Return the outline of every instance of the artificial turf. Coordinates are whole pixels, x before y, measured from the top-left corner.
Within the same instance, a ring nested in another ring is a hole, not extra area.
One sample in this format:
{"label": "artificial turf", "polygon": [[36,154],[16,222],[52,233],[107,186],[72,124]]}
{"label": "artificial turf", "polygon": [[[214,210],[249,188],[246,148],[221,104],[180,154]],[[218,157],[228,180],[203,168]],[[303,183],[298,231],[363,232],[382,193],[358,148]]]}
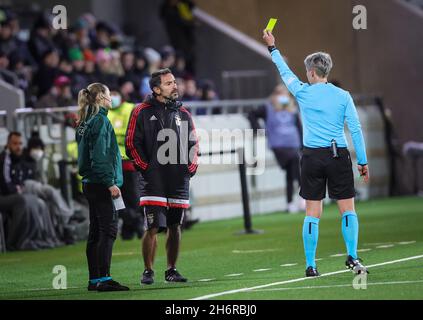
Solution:
{"label": "artificial turf", "polygon": [[[155,283],[150,286],[140,286],[139,281],[143,266],[140,250],[140,240],[124,241],[118,239],[115,244],[112,265],[112,276],[118,281],[129,286],[131,290],[127,292],[100,293],[87,291],[87,271],[84,242],[69,246],[40,251],[26,252],[10,252],[0,255],[0,299],[129,299],[170,300],[191,299],[219,293],[211,299],[303,299],[423,299],[423,199],[414,197],[375,200],[357,203],[357,211],[360,223],[360,255],[367,266],[415,256],[422,256],[412,260],[372,267],[367,278],[367,289],[355,290],[352,285],[353,273],[346,272],[313,279],[301,280],[285,283],[290,280],[303,278],[305,269],[301,231],[304,214],[291,215],[280,213],[253,216],[254,228],[264,230],[263,234],[235,235],[243,226],[242,218],[200,223],[183,233],[182,246],[177,269],[190,280],[185,284],[170,284],[164,282],[164,272],[166,265],[164,236],[160,234],[155,269]],[[318,251],[318,267],[321,274],[344,270],[345,250],[341,232],[341,220],[335,204],[325,207],[320,224]],[[52,288],[52,280],[56,275],[51,272],[56,265],[64,265],[67,271],[67,290],[56,290]],[[220,294],[226,291],[260,286],[269,284],[276,284],[267,287],[226,294]]]}

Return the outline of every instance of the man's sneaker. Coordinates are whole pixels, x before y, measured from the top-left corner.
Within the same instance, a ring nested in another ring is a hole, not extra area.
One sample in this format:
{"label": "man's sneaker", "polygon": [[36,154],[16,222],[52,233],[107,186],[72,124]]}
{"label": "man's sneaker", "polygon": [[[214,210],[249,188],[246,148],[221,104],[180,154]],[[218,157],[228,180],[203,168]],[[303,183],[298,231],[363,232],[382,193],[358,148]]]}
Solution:
{"label": "man's sneaker", "polygon": [[171,268],[166,271],[165,272],[165,280],[168,282],[187,282],[187,279],[182,276],[175,268]]}
{"label": "man's sneaker", "polygon": [[154,272],[153,270],[149,270],[145,269],[142,275],[141,281],[141,285],[142,284],[150,285],[154,283]]}
{"label": "man's sneaker", "polygon": [[305,275],[306,273],[306,277],[316,277],[320,276],[319,272],[318,272],[317,268],[314,268],[310,266],[306,269]]}
{"label": "man's sneaker", "polygon": [[88,288],[87,286],[88,291],[97,291],[97,283],[91,283],[89,280],[88,282]]}
{"label": "man's sneaker", "polygon": [[100,282],[97,285],[97,291],[101,292],[112,291],[128,291],[129,289],[128,287],[124,286],[117,282],[113,280],[106,280],[108,281]]}
{"label": "man's sneaker", "polygon": [[369,273],[369,272],[365,266],[361,264],[362,260],[360,258],[354,259],[349,255],[345,263],[345,264],[347,268],[352,270],[355,274],[358,274]]}

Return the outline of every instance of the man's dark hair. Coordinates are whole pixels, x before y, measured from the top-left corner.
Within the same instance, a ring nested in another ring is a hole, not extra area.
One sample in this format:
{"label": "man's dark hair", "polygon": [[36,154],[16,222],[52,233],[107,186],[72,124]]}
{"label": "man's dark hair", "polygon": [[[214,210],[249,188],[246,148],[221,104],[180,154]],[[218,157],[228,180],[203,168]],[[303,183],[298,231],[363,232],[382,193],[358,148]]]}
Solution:
{"label": "man's dark hair", "polygon": [[23,135],[19,132],[15,131],[11,131],[8,135],[7,142],[9,143],[12,137],[15,136],[21,137]]}
{"label": "man's dark hair", "polygon": [[161,76],[164,75],[172,73],[170,69],[166,68],[157,71],[153,73],[152,74],[150,79],[149,82],[150,89],[152,90],[153,94],[154,96],[155,94],[153,90],[154,87],[159,87],[161,84]]}

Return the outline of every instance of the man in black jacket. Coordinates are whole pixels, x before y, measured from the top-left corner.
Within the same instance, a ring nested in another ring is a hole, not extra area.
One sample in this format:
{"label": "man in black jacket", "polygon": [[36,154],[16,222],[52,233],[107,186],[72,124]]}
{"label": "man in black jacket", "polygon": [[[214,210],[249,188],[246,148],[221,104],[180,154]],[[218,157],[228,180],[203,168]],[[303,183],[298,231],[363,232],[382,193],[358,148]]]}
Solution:
{"label": "man in black jacket", "polygon": [[26,180],[33,179],[34,172],[32,167],[23,160],[23,146],[22,137],[19,132],[10,132],[7,141],[7,145],[4,151],[0,153],[0,211],[6,214],[7,226],[7,246],[8,250],[35,250],[43,248],[52,248],[59,244],[51,219],[48,208],[45,202],[37,196],[26,192],[24,184]]}
{"label": "man in black jacket", "polygon": [[195,173],[197,169],[198,143],[193,122],[190,113],[178,101],[178,92],[175,78],[169,69],[163,69],[152,74],[150,81],[150,87],[153,94],[133,110],[126,135],[126,152],[128,157],[133,160],[136,167],[141,173],[143,180],[141,192],[140,205],[144,207],[144,218],[147,231],[143,239],[142,249],[145,267],[141,280],[141,284],[151,284],[155,281],[153,267],[157,243],[157,233],[161,231],[167,227],[167,241],[166,245],[168,269],[165,273],[165,280],[169,282],[184,282],[188,281],[175,269],[178,256],[181,234],[180,226],[184,216],[184,210],[189,208],[189,180]]}

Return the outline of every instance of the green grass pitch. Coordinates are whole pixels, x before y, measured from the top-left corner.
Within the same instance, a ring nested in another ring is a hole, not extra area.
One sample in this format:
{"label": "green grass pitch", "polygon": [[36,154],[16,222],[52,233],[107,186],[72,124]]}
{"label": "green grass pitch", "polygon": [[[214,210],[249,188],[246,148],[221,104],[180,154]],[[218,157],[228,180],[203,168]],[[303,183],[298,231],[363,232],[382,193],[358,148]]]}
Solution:
{"label": "green grass pitch", "polygon": [[[301,233],[304,214],[292,215],[277,213],[253,217],[254,228],[264,230],[264,234],[246,235],[235,235],[243,226],[242,218],[196,224],[193,229],[183,233],[182,245],[178,268],[183,275],[190,279],[187,284],[169,284],[164,282],[164,272],[166,265],[163,234],[159,238],[159,247],[155,266],[156,282],[150,286],[139,286],[139,278],[143,269],[139,239],[127,242],[116,240],[112,265],[112,274],[115,279],[130,287],[132,291],[106,293],[90,292],[86,291],[87,273],[84,242],[71,246],[35,252],[12,252],[0,255],[0,299],[139,299],[156,300],[195,299],[212,295],[211,299],[370,299],[423,299],[423,198],[406,197],[362,202],[357,204],[360,226],[359,254],[366,265],[372,266],[367,279],[367,289],[357,290],[352,287],[353,274],[349,272],[331,273],[344,270],[345,249],[342,237],[340,216],[335,205],[326,206],[320,225],[320,235],[317,256],[321,260],[317,262],[320,273],[329,275],[314,279],[303,279],[305,266]],[[56,290],[51,287],[54,276],[52,272],[54,265],[64,265],[67,269],[67,290]],[[397,261],[410,257],[418,257],[409,260]],[[230,294],[226,291],[236,290]]]}

